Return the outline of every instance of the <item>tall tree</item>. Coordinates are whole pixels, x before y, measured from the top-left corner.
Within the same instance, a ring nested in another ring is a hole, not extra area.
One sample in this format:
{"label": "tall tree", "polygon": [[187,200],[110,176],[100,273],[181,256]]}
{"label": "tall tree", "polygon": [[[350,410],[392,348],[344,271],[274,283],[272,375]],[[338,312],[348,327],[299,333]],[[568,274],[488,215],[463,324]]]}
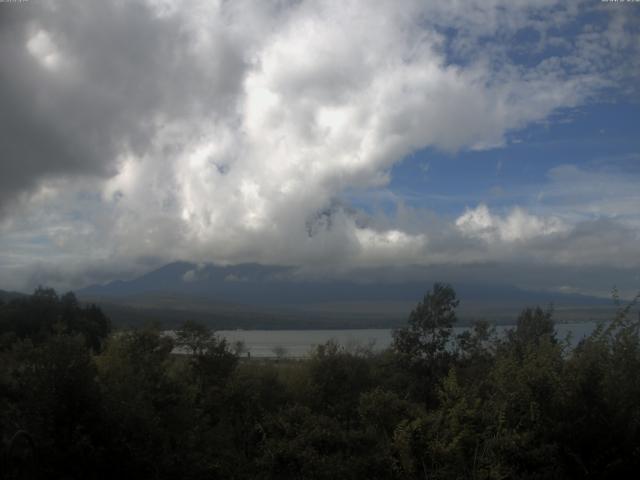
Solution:
{"label": "tall tree", "polygon": [[448,284],[435,283],[431,291],[426,293],[423,299],[410,314],[407,326],[394,331],[392,348],[397,353],[402,367],[421,378],[421,382],[413,382],[413,387],[417,387],[417,394],[428,404],[436,400],[435,391],[435,386],[447,373],[454,355],[448,344],[453,330],[453,326],[457,319],[455,310],[459,303],[453,288]]}

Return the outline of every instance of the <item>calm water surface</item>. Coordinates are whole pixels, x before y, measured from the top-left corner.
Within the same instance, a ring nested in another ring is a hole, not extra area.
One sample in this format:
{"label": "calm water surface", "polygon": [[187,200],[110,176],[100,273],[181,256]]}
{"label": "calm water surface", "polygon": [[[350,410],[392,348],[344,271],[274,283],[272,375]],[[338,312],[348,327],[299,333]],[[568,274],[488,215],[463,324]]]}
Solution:
{"label": "calm water surface", "polygon": [[[329,340],[334,340],[348,348],[365,347],[370,346],[376,351],[386,349],[392,342],[392,329],[347,329],[345,330],[221,330],[216,333],[226,339],[232,344],[241,340],[245,345],[245,352],[249,352],[251,357],[262,358],[275,357],[279,353],[289,357],[304,357],[317,346],[325,343]],[[597,324],[593,322],[557,324],[556,329],[559,338],[564,338],[567,334],[571,335],[571,344],[575,346],[579,341],[590,334],[595,328]],[[458,334],[468,329],[464,327],[458,327],[453,330]],[[515,326],[500,326],[496,328],[500,332]]]}

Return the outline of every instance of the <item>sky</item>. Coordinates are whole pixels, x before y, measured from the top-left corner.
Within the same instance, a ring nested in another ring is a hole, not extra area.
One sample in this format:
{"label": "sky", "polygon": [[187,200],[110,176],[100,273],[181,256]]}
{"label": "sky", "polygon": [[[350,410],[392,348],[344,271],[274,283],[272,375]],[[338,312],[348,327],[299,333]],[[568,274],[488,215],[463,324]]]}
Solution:
{"label": "sky", "polygon": [[66,289],[133,277],[175,260],[218,264],[255,263],[294,266],[300,278],[375,278],[385,282],[408,275],[453,282],[505,283],[532,289],[608,295],[614,286],[628,296],[640,290],[640,2],[527,0],[371,1],[339,0],[136,1],[33,0],[0,3],[0,288],[27,291],[40,284]]}

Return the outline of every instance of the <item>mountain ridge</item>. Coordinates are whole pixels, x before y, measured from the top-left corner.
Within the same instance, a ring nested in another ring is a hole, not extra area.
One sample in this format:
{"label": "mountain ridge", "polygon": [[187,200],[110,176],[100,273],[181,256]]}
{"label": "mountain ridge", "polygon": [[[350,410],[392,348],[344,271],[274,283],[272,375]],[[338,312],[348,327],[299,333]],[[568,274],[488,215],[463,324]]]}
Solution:
{"label": "mountain ridge", "polygon": [[[267,266],[254,263],[222,266],[179,261],[167,264],[130,280],[116,280],[103,285],[94,285],[75,291],[81,300],[110,305],[116,309],[124,307],[140,312],[153,312],[154,317],[200,316],[222,322],[226,328],[233,327],[233,318],[238,319],[238,324],[269,327],[276,324],[292,328],[324,327],[329,324],[334,328],[343,321],[345,328],[396,325],[404,321],[411,310],[431,287],[432,281],[381,282],[333,281],[298,279],[294,267]],[[464,322],[484,318],[497,323],[513,322],[524,307],[538,305],[545,307],[553,304],[559,321],[570,321],[576,318],[600,318],[609,311],[612,304],[610,300],[573,293],[529,291],[508,285],[484,285],[460,283],[454,286],[460,300],[459,315]],[[251,317],[265,319],[256,323],[244,321]]]}

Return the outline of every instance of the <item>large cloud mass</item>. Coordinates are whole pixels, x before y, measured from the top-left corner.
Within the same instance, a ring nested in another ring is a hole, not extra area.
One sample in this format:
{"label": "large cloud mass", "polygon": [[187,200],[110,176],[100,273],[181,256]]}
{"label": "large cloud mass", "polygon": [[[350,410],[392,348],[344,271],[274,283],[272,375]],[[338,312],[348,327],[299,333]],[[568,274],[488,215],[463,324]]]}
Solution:
{"label": "large cloud mass", "polygon": [[[145,2],[92,2],[68,1],[1,5],[0,54],[4,66],[0,72],[0,155],[1,254],[8,280],[30,262],[35,276],[21,279],[28,284],[53,265],[65,275],[82,272],[79,282],[128,270],[132,271],[173,259],[224,262],[251,261],[325,267],[329,264],[344,267],[494,261],[500,252],[517,257],[524,247],[534,262],[583,262],[561,247],[568,238],[584,239],[586,256],[597,251],[600,229],[585,220],[516,209],[498,214],[479,204],[451,220],[416,211],[422,219],[410,225],[399,216],[380,218],[351,208],[341,197],[346,190],[379,188],[387,184],[392,166],[409,154],[429,146],[446,152],[502,146],[509,132],[546,119],[560,109],[578,106],[637,72],[637,66],[627,57],[629,49],[638,49],[638,38],[622,11],[599,12],[606,20],[569,37],[557,34],[590,5],[550,1],[398,2],[323,1]],[[523,33],[534,33],[526,48],[538,51],[538,59],[520,60]],[[637,235],[630,225],[616,222],[606,227],[609,236],[629,230]],[[573,172],[565,169],[552,173],[558,181]]]}

